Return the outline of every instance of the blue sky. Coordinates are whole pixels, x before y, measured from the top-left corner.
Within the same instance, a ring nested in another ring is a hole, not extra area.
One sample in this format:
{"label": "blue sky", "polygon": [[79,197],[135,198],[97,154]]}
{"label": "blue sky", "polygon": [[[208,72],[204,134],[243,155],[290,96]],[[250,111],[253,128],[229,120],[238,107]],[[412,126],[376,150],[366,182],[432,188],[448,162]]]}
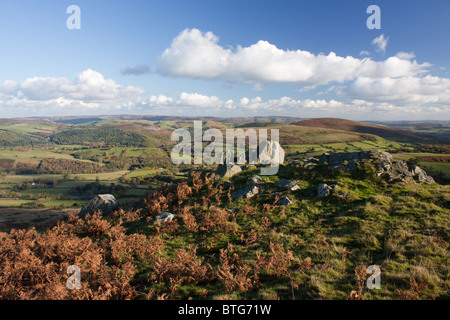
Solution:
{"label": "blue sky", "polygon": [[[278,115],[301,117],[339,117],[357,120],[422,120],[427,119],[450,120],[450,0],[412,1],[350,0],[242,1],[98,1],[46,1],[2,0],[0,8],[0,117],[114,114],[237,116]],[[378,5],[381,10],[381,29],[368,30],[366,22],[370,15],[365,12],[369,5]],[[66,20],[71,16],[65,12],[70,5],[77,5],[81,10],[81,30],[68,30]]]}

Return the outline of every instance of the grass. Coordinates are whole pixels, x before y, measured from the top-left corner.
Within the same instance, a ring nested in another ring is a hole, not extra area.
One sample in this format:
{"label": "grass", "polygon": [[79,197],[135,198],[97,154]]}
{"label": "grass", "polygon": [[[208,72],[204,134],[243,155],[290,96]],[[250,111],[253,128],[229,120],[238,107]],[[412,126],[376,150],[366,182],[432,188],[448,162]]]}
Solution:
{"label": "grass", "polygon": [[141,176],[147,176],[152,175],[156,173],[162,172],[162,170],[156,170],[150,169],[148,170],[136,170],[132,171],[126,175],[127,178],[131,178]]}
{"label": "grass", "polygon": [[34,174],[30,175],[8,175],[2,178],[1,178],[0,182],[3,183],[10,184],[14,184],[32,182],[35,180],[41,179],[46,180],[62,180],[64,176],[65,175],[59,174]]}
{"label": "grass", "polygon": [[122,176],[127,174],[130,170],[122,170],[120,171],[103,173],[93,174],[72,174],[68,175],[68,179],[71,180],[76,180],[91,181],[95,181],[98,179],[101,181],[115,181]]}
{"label": "grass", "polygon": [[68,159],[72,160],[75,158],[69,154],[55,152],[50,150],[38,149],[21,149],[23,150],[17,148],[13,149],[6,149],[4,148],[0,150],[0,158],[9,159],[42,159],[46,158],[61,159]]}
{"label": "grass", "polygon": [[424,168],[424,169],[429,171],[429,173],[435,173],[442,172],[445,176],[450,177],[450,163],[429,162],[427,162],[419,161],[418,165]]}
{"label": "grass", "polygon": [[441,156],[450,157],[450,154],[444,154],[426,153],[397,153],[393,154],[394,159],[407,161],[411,159],[414,159],[418,157]]}
{"label": "grass", "polygon": [[0,125],[0,129],[22,134],[39,133],[52,133],[56,131],[57,127],[58,126],[53,124],[37,123],[4,123],[4,122]]}
{"label": "grass", "polygon": [[356,152],[369,150],[373,149],[377,149],[388,150],[392,148],[407,148],[410,144],[401,144],[396,142],[373,136],[374,141],[368,140],[355,141],[343,142],[329,143],[317,144],[318,143],[312,144],[308,143],[304,144],[290,144],[283,147],[289,156],[296,153],[304,154],[306,156],[315,156],[320,155],[326,152]]}
{"label": "grass", "polygon": [[[176,201],[168,210],[177,213],[174,230],[162,226],[157,228],[144,217],[140,220],[128,222],[123,225],[129,235],[136,233],[153,237],[157,234],[166,244],[160,257],[174,259],[172,265],[179,267],[177,251],[191,245],[198,245],[197,259],[210,263],[215,272],[220,264],[218,258],[229,242],[233,244],[233,260],[238,256],[244,266],[250,267],[247,279],[253,274],[258,254],[273,259],[269,243],[280,245],[282,249],[278,254],[292,252],[292,260],[259,270],[260,283],[247,291],[235,289],[227,293],[223,284],[215,278],[204,283],[192,283],[179,285],[176,290],[171,291],[171,283],[162,281],[155,284],[151,276],[157,272],[152,261],[140,261],[135,276],[137,282],[146,284],[146,290],[153,286],[159,294],[166,293],[175,299],[200,298],[201,293],[207,290],[206,299],[233,298],[242,299],[348,299],[352,290],[359,290],[354,271],[359,266],[380,265],[382,272],[382,289],[376,290],[362,289],[363,299],[398,299],[401,292],[412,292],[409,278],[426,281],[428,287],[419,294],[418,299],[447,298],[450,287],[448,279],[448,243],[450,232],[450,190],[448,186],[413,183],[390,184],[374,176],[356,176],[345,173],[332,173],[320,168],[306,170],[292,166],[281,166],[277,176],[264,176],[265,192],[250,199],[227,202],[227,189],[220,191],[213,189],[213,196],[207,197],[209,191],[205,188],[180,203]],[[70,189],[98,179],[105,184],[115,182],[122,176],[132,177],[154,174],[160,170],[137,170],[85,175],[68,175],[69,180],[60,182],[52,189],[34,189],[23,192],[35,193],[44,192],[67,195]],[[179,212],[185,205],[193,209],[196,205],[195,213],[198,225],[207,226],[203,219],[212,211],[212,206],[220,207],[230,216],[224,225],[231,231],[216,229],[219,223],[210,223],[211,231],[189,232]],[[374,141],[353,141],[322,144],[290,145],[290,152],[303,150],[307,153],[313,146],[317,152],[346,149],[350,151],[379,146],[389,147],[390,141],[382,139]],[[88,200],[67,199],[59,200],[27,200],[1,199],[0,206],[31,208],[40,204],[46,208],[55,207],[72,207],[74,203],[84,205]],[[281,190],[273,185],[281,178],[299,180],[300,190],[285,194],[294,202],[289,207],[271,206],[276,199],[274,193]],[[346,199],[335,193],[325,198],[316,198],[315,193],[318,183],[337,184],[347,195]],[[62,175],[5,176],[0,183],[7,188],[15,183],[41,178],[62,180]],[[259,173],[259,169],[249,169],[231,179],[236,189],[247,186],[248,177]],[[127,189],[119,203],[126,203],[131,197],[142,198],[151,187]],[[284,267],[288,270],[280,276],[275,273]],[[311,261],[310,267],[304,267],[306,261]],[[74,181],[75,176],[84,181]],[[235,206],[234,214],[230,209]],[[236,268],[230,272],[236,274]]]}
{"label": "grass", "polygon": [[18,207],[26,205],[30,205],[30,204],[34,203],[34,200],[14,199],[0,199],[0,207]]}
{"label": "grass", "polygon": [[89,200],[85,200],[79,199],[81,200],[76,199],[78,200],[57,200],[46,202],[45,201],[44,206],[49,208],[60,207],[64,207],[66,208],[73,207],[74,204],[77,204],[82,206],[86,204],[88,201]]}

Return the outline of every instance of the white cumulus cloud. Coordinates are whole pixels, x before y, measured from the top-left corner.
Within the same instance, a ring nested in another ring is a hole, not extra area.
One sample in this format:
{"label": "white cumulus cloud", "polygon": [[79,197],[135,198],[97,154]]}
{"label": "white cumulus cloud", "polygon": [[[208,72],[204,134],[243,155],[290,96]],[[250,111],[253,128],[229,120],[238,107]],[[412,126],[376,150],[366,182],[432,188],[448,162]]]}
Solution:
{"label": "white cumulus cloud", "polygon": [[361,99],[377,102],[386,102],[404,105],[407,104],[421,105],[430,104],[446,106],[444,105],[450,105],[450,79],[428,75],[423,77],[384,78],[380,79],[360,78],[356,80],[345,89],[348,96]]}
{"label": "white cumulus cloud", "polygon": [[[204,33],[197,29],[186,29],[173,39],[171,46],[165,50],[159,58],[157,71],[164,76],[200,79],[220,79],[234,84],[247,83],[256,84],[256,88],[261,88],[261,83],[293,83],[305,86],[325,85],[335,81],[340,83],[362,77],[368,77],[373,78],[411,76],[425,72],[430,65],[426,63],[420,64],[415,61],[411,61],[411,57],[403,55],[388,58],[384,61],[375,61],[369,58],[359,59],[351,56],[341,57],[332,52],[327,55],[323,54],[314,54],[310,52],[301,50],[283,50],[266,41],[262,40],[247,47],[238,46],[234,51],[218,44],[218,37],[211,32]],[[387,41],[384,36],[380,36],[376,43],[381,48],[385,48]]]}
{"label": "white cumulus cloud", "polygon": [[137,103],[141,100],[141,96],[145,93],[144,89],[133,86],[121,86],[111,79],[105,79],[101,73],[90,69],[87,69],[78,74],[73,81],[67,78],[45,77],[34,77],[28,78],[19,83],[11,80],[6,80],[0,88],[0,108],[8,108],[12,110],[16,108],[35,110],[37,114],[39,109],[43,111],[67,109],[74,113],[79,112],[79,110],[94,109],[102,108],[106,110],[113,108],[117,108],[126,107],[130,102]]}

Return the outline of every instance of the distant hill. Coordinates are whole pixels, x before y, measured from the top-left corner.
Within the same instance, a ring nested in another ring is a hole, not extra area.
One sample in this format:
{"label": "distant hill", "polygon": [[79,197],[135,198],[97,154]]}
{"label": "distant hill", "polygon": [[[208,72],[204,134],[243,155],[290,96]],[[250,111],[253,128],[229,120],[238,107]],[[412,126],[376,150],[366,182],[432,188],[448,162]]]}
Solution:
{"label": "distant hill", "polygon": [[303,118],[294,117],[272,116],[240,117],[229,118],[227,117],[206,117],[198,116],[200,117],[172,116],[150,115],[100,115],[95,117],[89,116],[62,116],[56,117],[34,118],[35,120],[42,119],[53,121],[58,123],[71,124],[80,124],[104,120],[113,120],[117,121],[124,120],[136,120],[159,121],[189,121],[198,120],[233,123],[272,123],[287,124],[305,119]]}
{"label": "distant hill", "polygon": [[293,123],[295,125],[307,127],[311,127],[331,129],[342,130],[352,132],[373,134],[385,138],[389,138],[399,140],[416,141],[425,139],[425,137],[419,134],[410,131],[391,128],[384,126],[336,118],[319,118],[313,119],[304,120]]}

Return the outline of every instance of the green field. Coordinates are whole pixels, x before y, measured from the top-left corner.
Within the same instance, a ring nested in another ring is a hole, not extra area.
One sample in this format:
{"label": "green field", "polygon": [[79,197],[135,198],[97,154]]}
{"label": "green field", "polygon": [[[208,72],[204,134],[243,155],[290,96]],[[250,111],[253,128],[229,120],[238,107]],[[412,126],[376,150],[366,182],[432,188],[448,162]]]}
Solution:
{"label": "green field", "polygon": [[42,179],[43,180],[62,180],[64,176],[65,175],[59,174],[34,174],[32,175],[8,175],[0,179],[0,183],[6,184],[10,184],[25,183],[32,182],[36,180]]}
{"label": "green field", "polygon": [[33,200],[15,199],[0,199],[0,207],[17,207],[25,205],[31,204],[35,201]]}
{"label": "green field", "polygon": [[425,153],[396,153],[392,155],[395,159],[407,161],[411,159],[414,159],[418,157],[430,157],[435,156],[446,157],[450,157],[450,154],[445,154]]}
{"label": "green field", "polygon": [[418,165],[426,169],[424,170],[431,171],[428,173],[435,173],[442,172],[445,176],[450,177],[450,163],[449,163],[429,162],[419,161]]}
{"label": "green field", "polygon": [[53,123],[45,123],[39,122],[41,123],[1,123],[0,125],[0,129],[1,129],[21,134],[46,133],[52,133],[56,131],[57,127],[57,125]]}
{"label": "green field", "polygon": [[68,159],[73,160],[74,158],[72,155],[63,153],[54,152],[54,151],[38,149],[25,149],[19,148],[13,149],[0,149],[0,159],[28,159],[26,158],[37,159],[49,158],[58,159]]}
{"label": "green field", "polygon": [[322,154],[326,152],[356,152],[369,150],[373,149],[377,149],[388,150],[398,148],[407,148],[411,145],[407,144],[401,144],[397,142],[384,139],[377,137],[373,139],[376,141],[367,140],[347,142],[330,143],[318,144],[291,144],[283,146],[287,154],[289,155],[297,153],[302,154],[306,156],[316,156]]}
{"label": "green field", "polygon": [[153,174],[162,172],[162,170],[157,170],[149,169],[147,170],[135,170],[131,172],[126,175],[127,178],[132,178],[140,176],[146,177],[145,176],[153,175]]}
{"label": "green field", "polygon": [[97,179],[101,181],[115,181],[122,176],[128,173],[130,171],[126,170],[121,170],[123,171],[109,172],[105,173],[89,174],[72,174],[68,175],[68,179],[71,180],[94,181],[98,180]]}

